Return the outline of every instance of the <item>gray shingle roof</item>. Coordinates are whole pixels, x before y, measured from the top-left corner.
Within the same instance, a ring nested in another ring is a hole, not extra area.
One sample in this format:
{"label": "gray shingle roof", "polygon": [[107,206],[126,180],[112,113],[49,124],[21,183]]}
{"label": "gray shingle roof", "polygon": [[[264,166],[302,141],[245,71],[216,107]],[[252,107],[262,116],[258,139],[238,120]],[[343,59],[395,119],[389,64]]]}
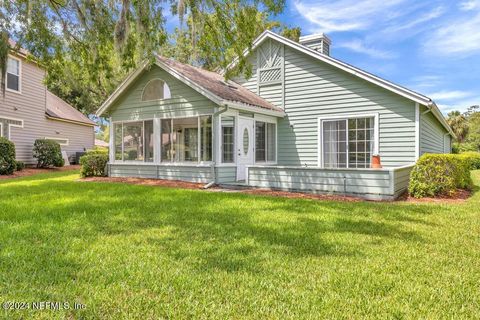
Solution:
{"label": "gray shingle roof", "polygon": [[46,113],[49,117],[77,122],[89,125],[95,125],[95,122],[92,121],[87,117],[76,109],[71,106],[63,100],[47,90],[46,99]]}
{"label": "gray shingle roof", "polygon": [[220,74],[196,67],[178,62],[158,55],[157,56],[158,61],[166,65],[184,77],[201,87],[216,95],[216,96],[228,101],[237,102],[265,109],[283,112],[283,109],[277,107],[240,85],[230,80],[227,83]]}

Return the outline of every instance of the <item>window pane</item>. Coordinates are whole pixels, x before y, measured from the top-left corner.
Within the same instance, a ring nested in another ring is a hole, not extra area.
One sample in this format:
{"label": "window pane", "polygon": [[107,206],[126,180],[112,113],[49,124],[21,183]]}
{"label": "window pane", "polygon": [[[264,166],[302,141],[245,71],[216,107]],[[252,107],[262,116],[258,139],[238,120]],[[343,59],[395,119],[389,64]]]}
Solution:
{"label": "window pane", "polygon": [[328,168],[342,168],[347,166],[347,149],[346,140],[347,136],[346,129],[346,120],[336,120],[334,121],[325,121],[322,123],[323,127],[323,158],[324,166]]}
{"label": "window pane", "polygon": [[158,79],[154,79],[154,80],[149,81],[146,85],[143,91],[142,97],[142,101],[146,101],[166,99],[170,98],[170,91],[168,85],[162,80]]}
{"label": "window pane", "polygon": [[19,60],[9,58],[7,64],[7,73],[8,73],[19,76]]}
{"label": "window pane", "polygon": [[200,117],[201,129],[201,161],[211,161],[212,159],[212,117],[210,116],[202,116]]}
{"label": "window pane", "polygon": [[154,148],[153,143],[154,145],[153,136],[153,120],[148,120],[150,121],[145,121],[145,162],[153,162],[154,158]]}
{"label": "window pane", "polygon": [[276,128],[275,130],[276,125],[268,122],[267,127],[267,161],[275,161],[276,153]]}
{"label": "window pane", "polygon": [[143,131],[143,122],[134,122],[132,123],[124,123],[123,128],[124,157],[124,161],[143,161],[144,159]]}
{"label": "window pane", "polygon": [[7,88],[12,90],[19,91],[19,76],[8,73],[7,74]]}
{"label": "window pane", "polygon": [[235,118],[226,116],[221,118],[222,132],[222,163],[234,163],[234,128]]}
{"label": "window pane", "polygon": [[122,124],[114,124],[114,130],[115,134],[114,138],[115,148],[115,160],[122,160]]}
{"label": "window pane", "polygon": [[264,122],[258,122],[258,120],[255,124],[255,136],[256,140],[255,149],[256,150],[255,155],[255,161],[258,162],[264,162],[266,159],[266,126]]}
{"label": "window pane", "polygon": [[371,160],[371,153],[373,149],[374,137],[373,131],[374,123],[374,118],[359,118],[357,119],[349,119],[348,133],[349,139],[349,167],[354,168],[369,168]]}
{"label": "window pane", "polygon": [[173,134],[172,138],[173,160],[175,162],[181,162],[198,161],[198,120],[197,116],[192,118],[185,118],[173,119]]}
{"label": "window pane", "polygon": [[172,141],[171,124],[171,119],[162,119],[161,122],[161,156],[162,162],[167,162],[172,161]]}

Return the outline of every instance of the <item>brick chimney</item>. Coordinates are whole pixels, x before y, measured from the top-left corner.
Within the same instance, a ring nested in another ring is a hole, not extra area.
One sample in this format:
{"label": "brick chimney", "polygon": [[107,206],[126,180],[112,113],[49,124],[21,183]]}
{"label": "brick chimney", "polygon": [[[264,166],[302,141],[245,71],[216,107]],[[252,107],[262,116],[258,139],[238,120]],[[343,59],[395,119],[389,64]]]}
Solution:
{"label": "brick chimney", "polygon": [[299,43],[306,46],[321,53],[326,55],[330,55],[330,50],[331,40],[328,36],[323,33],[319,34],[315,34],[301,37],[300,36]]}

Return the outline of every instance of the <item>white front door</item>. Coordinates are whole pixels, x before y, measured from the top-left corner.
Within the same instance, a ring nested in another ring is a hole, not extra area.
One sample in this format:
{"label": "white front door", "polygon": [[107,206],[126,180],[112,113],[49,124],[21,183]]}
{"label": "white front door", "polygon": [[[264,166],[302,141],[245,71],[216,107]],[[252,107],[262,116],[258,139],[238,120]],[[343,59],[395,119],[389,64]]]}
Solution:
{"label": "white front door", "polygon": [[236,142],[237,150],[237,181],[246,180],[246,166],[253,165],[254,163],[254,120],[249,118],[244,118],[238,117],[237,144]]}

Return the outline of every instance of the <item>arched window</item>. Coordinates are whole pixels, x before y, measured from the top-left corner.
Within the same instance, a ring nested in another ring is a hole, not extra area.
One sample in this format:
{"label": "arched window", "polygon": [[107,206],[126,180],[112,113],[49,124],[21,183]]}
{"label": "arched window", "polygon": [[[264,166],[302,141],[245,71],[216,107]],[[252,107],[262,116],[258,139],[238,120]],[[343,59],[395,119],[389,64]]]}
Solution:
{"label": "arched window", "polygon": [[167,99],[171,98],[171,95],[170,90],[168,86],[163,80],[159,79],[155,79],[151,80],[145,85],[142,96],[142,101],[147,101],[156,100]]}

